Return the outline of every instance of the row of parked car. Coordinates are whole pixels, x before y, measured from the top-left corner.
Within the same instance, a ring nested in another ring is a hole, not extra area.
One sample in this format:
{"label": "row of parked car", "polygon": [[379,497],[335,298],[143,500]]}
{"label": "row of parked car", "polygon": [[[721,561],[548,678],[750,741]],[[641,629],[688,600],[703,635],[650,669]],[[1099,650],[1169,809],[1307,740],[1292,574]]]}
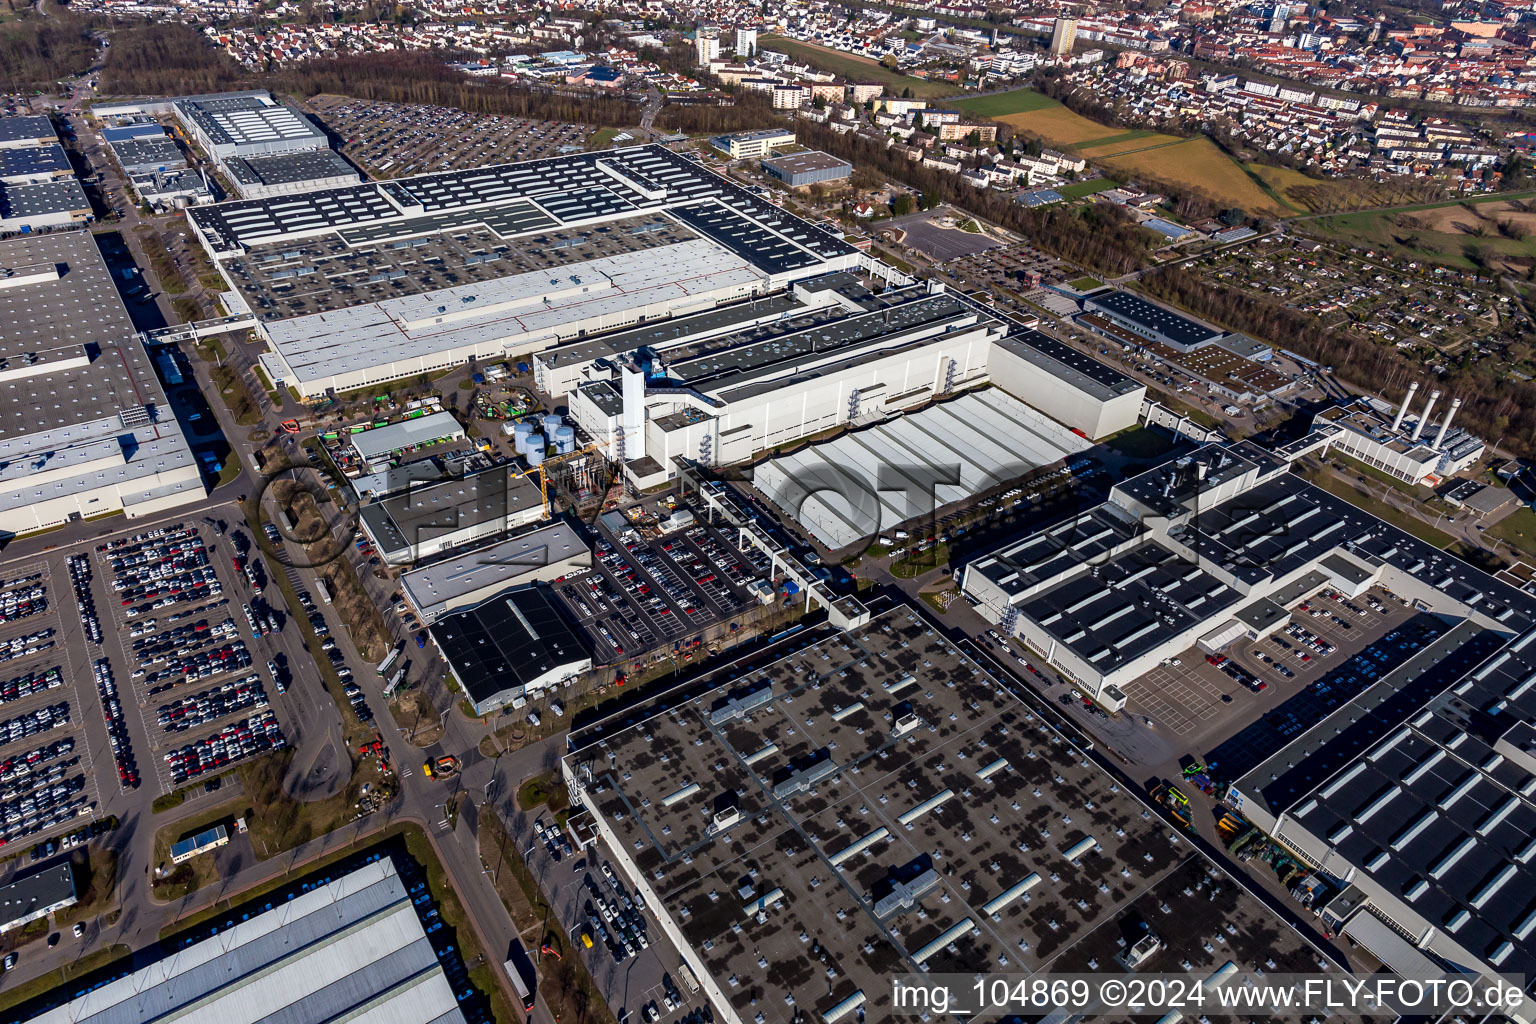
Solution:
{"label": "row of parked car", "polygon": [[21,676],[0,682],[0,703],[9,703],[62,686],[64,681],[61,671],[57,666],[28,673]]}
{"label": "row of parked car", "polygon": [[93,670],[103,708],[104,717],[119,776],[120,784],[124,789],[134,789],[141,783],[132,751],[126,725],[109,661],[103,657],[94,663]]}
{"label": "row of parked car", "polygon": [[236,681],[181,698],[160,707],[158,711],[158,724],[168,732],[181,732],[207,724],[242,710],[265,708],[269,702],[259,676],[253,674]]}
{"label": "row of parked car", "polygon": [[68,557],[67,564],[71,577],[74,595],[78,604],[86,636],[93,643],[98,644],[102,643],[102,631],[90,588],[93,572],[90,559],[86,555],[79,554]]}
{"label": "row of parked car", "polygon": [[178,785],[263,752],[282,748],[286,742],[274,715],[268,710],[227,725],[211,736],[168,752],[163,757],[174,782]]}

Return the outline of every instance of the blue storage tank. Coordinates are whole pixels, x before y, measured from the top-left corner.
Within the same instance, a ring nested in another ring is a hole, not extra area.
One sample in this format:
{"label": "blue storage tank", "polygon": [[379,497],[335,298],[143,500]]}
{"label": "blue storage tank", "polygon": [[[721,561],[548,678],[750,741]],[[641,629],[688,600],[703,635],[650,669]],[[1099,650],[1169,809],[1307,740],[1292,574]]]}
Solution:
{"label": "blue storage tank", "polygon": [[546,442],[544,435],[537,433],[532,433],[526,436],[524,454],[530,467],[536,467],[541,464],[545,456]]}
{"label": "blue storage tank", "polygon": [[574,428],[568,425],[558,426],[554,434],[554,442],[558,454],[570,454],[576,450],[576,441]]}
{"label": "blue storage tank", "polygon": [[513,437],[515,451],[519,454],[526,454],[528,437],[534,433],[534,427],[532,423],[525,420],[513,424]]}

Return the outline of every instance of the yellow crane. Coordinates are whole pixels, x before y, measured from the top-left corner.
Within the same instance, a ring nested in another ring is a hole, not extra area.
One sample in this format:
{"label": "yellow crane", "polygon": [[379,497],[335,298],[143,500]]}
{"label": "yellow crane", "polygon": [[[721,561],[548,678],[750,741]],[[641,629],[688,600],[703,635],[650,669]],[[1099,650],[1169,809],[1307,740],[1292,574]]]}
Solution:
{"label": "yellow crane", "polygon": [[549,471],[552,467],[605,451],[607,447],[607,443],[592,443],[571,452],[545,458],[534,471],[538,472],[542,499],[547,515],[550,510],[548,489]]}

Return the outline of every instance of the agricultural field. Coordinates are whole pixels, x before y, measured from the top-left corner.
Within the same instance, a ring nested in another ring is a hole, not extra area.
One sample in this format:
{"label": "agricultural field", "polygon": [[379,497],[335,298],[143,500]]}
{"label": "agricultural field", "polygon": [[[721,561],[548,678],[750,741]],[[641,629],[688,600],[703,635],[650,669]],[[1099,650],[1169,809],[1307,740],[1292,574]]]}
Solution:
{"label": "agricultural field", "polygon": [[855,81],[881,82],[898,95],[905,89],[911,88],[913,96],[920,98],[936,98],[954,95],[961,91],[960,87],[948,82],[918,78],[896,72],[871,59],[813,44],[774,35],[766,35],[759,41],[762,47],[780,51],[822,69]]}
{"label": "agricultural field", "polygon": [[1133,132],[1081,144],[1077,148],[1080,153],[1089,159],[1097,161],[1107,157],[1125,155],[1176,144],[1188,141],[1180,137],[1154,132]]}
{"label": "agricultural field", "polygon": [[1045,144],[1060,147],[1077,147],[1083,144],[1123,134],[1121,130],[1105,126],[1084,117],[1053,101],[1052,105],[994,118],[1013,127],[1022,134],[1039,138]]}
{"label": "agricultural field", "polygon": [[985,96],[968,97],[954,102],[956,108],[979,116],[1000,119],[1008,115],[1024,113],[1035,110],[1046,109],[1060,106],[1056,101],[1032,89],[1022,89],[1009,92]]}
{"label": "agricultural field", "polygon": [[1251,213],[1267,216],[1285,216],[1291,212],[1284,209],[1247,174],[1244,169],[1225,154],[1210,139],[1198,138],[1105,158],[1090,154],[1092,159],[1118,176],[1133,178],[1142,175],[1155,180],[1183,186],[1205,195],[1217,203],[1238,207]]}
{"label": "agricultural field", "polygon": [[1493,195],[1466,200],[1387,210],[1370,210],[1315,218],[1300,225],[1304,230],[1401,259],[1422,260],[1462,269],[1490,268],[1507,273],[1523,274],[1536,264],[1536,192],[1516,195]]}
{"label": "agricultural field", "polygon": [[1326,214],[1405,205],[1424,202],[1433,196],[1426,196],[1426,190],[1434,187],[1431,183],[1394,180],[1383,183],[1354,178],[1317,179],[1292,169],[1250,163],[1245,165],[1248,171],[1259,178],[1288,205],[1298,213]]}

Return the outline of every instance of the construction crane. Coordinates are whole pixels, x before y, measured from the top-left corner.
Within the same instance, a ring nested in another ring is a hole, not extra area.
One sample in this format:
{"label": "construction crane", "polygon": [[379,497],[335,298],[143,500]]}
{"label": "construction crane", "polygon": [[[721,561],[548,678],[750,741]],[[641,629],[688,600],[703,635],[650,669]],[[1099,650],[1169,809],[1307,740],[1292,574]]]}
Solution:
{"label": "construction crane", "polygon": [[[608,446],[604,443],[593,443],[568,453],[547,457],[536,468],[539,478],[541,494],[546,513],[550,513],[549,492],[550,469],[578,460],[583,460],[596,453],[605,453]],[[587,490],[594,490],[591,467],[579,464],[573,468],[579,481],[585,477]]]}

